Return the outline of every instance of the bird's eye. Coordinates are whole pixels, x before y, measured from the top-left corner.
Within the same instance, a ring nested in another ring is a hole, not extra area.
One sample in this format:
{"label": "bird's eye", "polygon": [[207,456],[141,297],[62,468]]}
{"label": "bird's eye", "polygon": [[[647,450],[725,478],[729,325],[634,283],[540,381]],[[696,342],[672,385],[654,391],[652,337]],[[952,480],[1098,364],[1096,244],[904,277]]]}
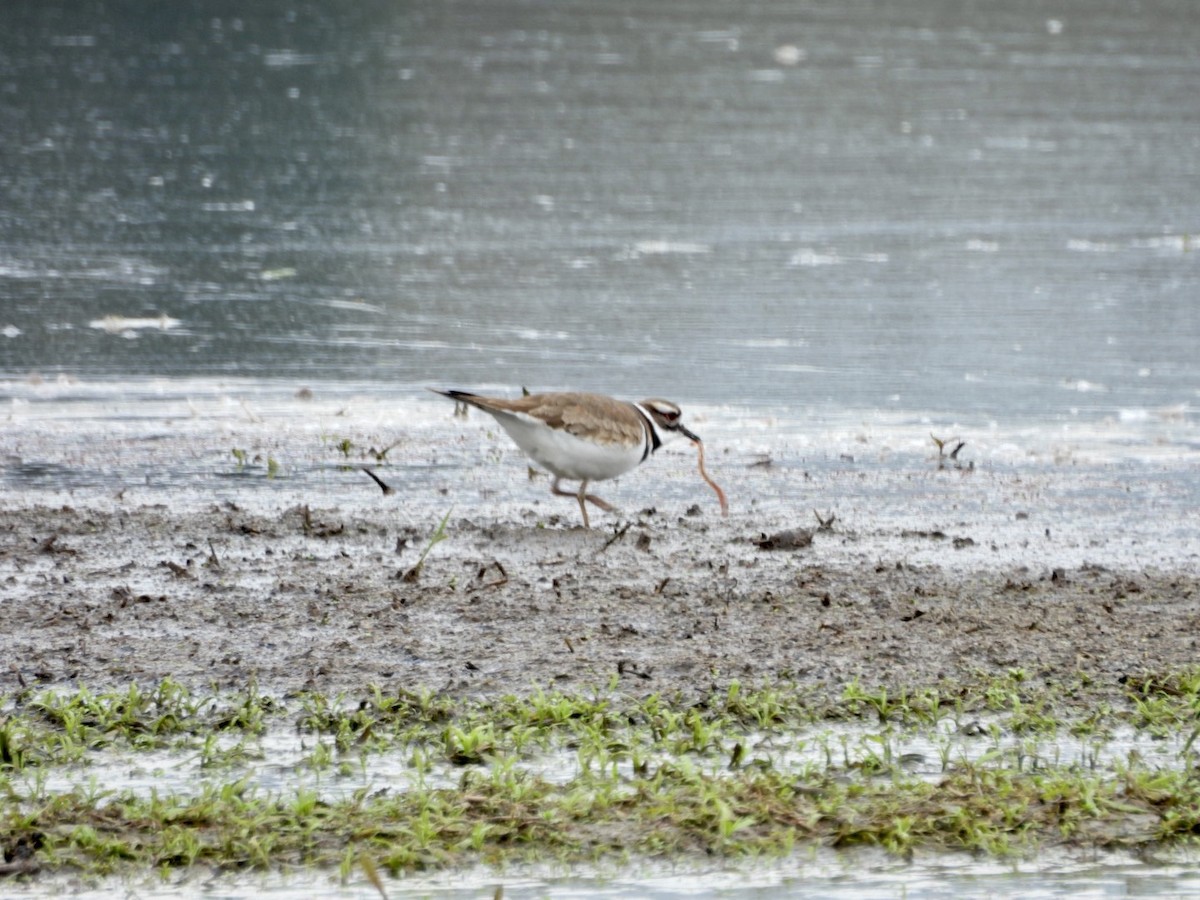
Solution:
{"label": "bird's eye", "polygon": [[681,412],[678,407],[671,403],[666,401],[648,401],[645,407],[647,411],[652,413],[659,421],[665,424],[672,424],[678,421],[681,417]]}

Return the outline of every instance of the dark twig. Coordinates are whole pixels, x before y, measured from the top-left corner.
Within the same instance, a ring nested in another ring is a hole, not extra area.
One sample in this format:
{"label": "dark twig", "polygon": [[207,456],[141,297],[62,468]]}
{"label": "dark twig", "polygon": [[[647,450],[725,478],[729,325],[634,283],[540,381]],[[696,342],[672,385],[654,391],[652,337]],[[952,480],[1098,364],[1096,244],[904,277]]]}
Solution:
{"label": "dark twig", "polygon": [[604,552],[612,545],[623,538],[631,526],[632,522],[626,522],[617,528],[613,535],[603,546],[598,552],[598,554]]}
{"label": "dark twig", "polygon": [[394,489],[377,476],[371,468],[364,466],[360,468],[366,474],[381,488],[383,495],[388,496],[395,493]]}

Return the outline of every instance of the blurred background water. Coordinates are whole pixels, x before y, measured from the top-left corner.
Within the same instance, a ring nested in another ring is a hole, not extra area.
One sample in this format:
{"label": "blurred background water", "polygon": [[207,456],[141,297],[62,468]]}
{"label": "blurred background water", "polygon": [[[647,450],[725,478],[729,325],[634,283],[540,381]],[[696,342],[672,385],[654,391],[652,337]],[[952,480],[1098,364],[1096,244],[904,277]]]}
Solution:
{"label": "blurred background water", "polygon": [[281,380],[403,393],[427,385],[594,389],[624,395],[789,408],[915,410],[1004,419],[1039,419],[1167,408],[1187,417],[1200,389],[1200,251],[1200,19],[1191,0],[1039,0],[822,3],[598,0],[461,2],[49,3],[6,3],[0,48],[0,383],[60,377],[119,385],[145,378]]}

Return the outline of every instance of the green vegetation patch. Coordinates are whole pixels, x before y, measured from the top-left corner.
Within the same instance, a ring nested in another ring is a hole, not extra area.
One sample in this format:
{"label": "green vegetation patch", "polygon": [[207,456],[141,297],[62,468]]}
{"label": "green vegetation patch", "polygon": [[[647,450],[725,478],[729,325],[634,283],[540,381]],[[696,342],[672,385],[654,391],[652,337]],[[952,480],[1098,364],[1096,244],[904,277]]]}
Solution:
{"label": "green vegetation patch", "polygon": [[[1089,704],[1086,681],[1039,682],[1016,670],[963,685],[885,688],[851,684],[837,701],[819,700],[791,686],[725,684],[700,697],[630,696],[613,683],[584,696],[545,691],[472,702],[425,692],[372,688],[360,698],[308,694],[273,699],[251,686],[239,694],[197,694],[173,682],[106,693],[26,691],[4,698],[0,719],[0,849],[6,874],[72,869],[104,873],[204,865],[230,869],[309,866],[378,868],[392,873],[479,863],[578,861],[687,855],[784,855],[800,845],[877,846],[902,854],[920,848],[1015,854],[1054,844],[1131,847],[1194,841],[1200,833],[1200,778],[1195,745],[1200,723],[1200,669],[1128,678],[1124,704]],[[165,789],[103,788],[106,752],[136,755],[151,751],[200,768],[194,786]],[[261,744],[271,733],[292,735],[298,750],[270,789],[258,778],[268,756]]]}

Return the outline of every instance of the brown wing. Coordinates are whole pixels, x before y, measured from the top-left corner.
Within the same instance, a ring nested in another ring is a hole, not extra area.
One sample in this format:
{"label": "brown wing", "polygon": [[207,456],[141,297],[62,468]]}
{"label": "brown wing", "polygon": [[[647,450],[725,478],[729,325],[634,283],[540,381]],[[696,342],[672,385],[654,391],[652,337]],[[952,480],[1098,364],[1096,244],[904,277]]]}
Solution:
{"label": "brown wing", "polygon": [[559,424],[550,423],[580,437],[588,437],[597,442],[629,446],[641,443],[644,439],[644,421],[632,404],[603,395],[575,393],[542,395],[549,400],[541,409],[552,410]]}
{"label": "brown wing", "polygon": [[562,429],[581,437],[589,437],[600,443],[638,444],[643,440],[644,421],[633,405],[604,395],[578,392],[558,392],[535,394],[512,399],[481,396],[459,391],[444,391],[433,389],[439,393],[489,412],[505,412],[525,414],[542,420],[551,428]]}

